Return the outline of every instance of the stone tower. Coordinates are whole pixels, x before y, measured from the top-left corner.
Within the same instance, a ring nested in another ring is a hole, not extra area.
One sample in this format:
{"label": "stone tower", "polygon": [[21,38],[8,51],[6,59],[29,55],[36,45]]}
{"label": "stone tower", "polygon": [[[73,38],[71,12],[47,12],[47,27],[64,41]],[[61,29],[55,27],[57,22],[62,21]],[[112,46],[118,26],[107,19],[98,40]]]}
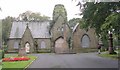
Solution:
{"label": "stone tower", "polygon": [[53,13],[53,20],[51,25],[51,29],[50,30],[52,38],[51,39],[53,43],[52,42],[53,49],[55,53],[68,53],[69,51],[68,41],[70,33],[69,35],[70,31],[70,29],[67,22],[67,13],[65,9],[64,5],[60,4],[56,4],[58,5],[55,5]]}

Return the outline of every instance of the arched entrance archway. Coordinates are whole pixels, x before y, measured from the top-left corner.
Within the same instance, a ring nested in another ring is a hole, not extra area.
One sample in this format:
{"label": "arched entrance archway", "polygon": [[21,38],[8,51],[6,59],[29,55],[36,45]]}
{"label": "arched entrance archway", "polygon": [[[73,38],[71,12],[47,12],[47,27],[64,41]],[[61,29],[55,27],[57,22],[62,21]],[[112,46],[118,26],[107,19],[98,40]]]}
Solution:
{"label": "arched entrance archway", "polygon": [[27,42],[25,45],[25,50],[28,54],[30,51],[30,44]]}
{"label": "arched entrance archway", "polygon": [[84,35],[83,36],[81,40],[81,43],[83,48],[88,48],[90,45],[90,39],[88,35],[86,34]]}
{"label": "arched entrance archway", "polygon": [[55,53],[67,53],[68,51],[68,46],[66,41],[61,37],[60,36],[57,40],[56,38],[55,45]]}

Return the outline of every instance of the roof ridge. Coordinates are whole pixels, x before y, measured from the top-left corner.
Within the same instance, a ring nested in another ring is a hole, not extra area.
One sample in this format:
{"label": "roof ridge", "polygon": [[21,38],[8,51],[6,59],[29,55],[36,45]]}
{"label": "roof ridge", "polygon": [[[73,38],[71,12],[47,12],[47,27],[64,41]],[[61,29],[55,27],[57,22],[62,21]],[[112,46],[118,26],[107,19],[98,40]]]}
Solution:
{"label": "roof ridge", "polygon": [[78,23],[74,26],[73,31],[74,32],[76,30],[79,25],[79,23]]}

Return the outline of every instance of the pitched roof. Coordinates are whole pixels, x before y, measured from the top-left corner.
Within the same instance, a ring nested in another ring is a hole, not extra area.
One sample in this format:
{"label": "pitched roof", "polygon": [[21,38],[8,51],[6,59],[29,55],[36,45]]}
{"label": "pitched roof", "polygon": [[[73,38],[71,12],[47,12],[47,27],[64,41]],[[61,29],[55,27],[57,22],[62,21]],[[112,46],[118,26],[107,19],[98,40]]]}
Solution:
{"label": "pitched roof", "polygon": [[34,21],[29,22],[21,21],[14,21],[12,25],[11,32],[10,33],[10,37],[8,38],[22,38],[23,35],[27,26],[27,23],[33,37],[34,38],[50,38],[49,29],[49,25],[51,24],[47,21],[41,22],[34,22],[36,21],[32,22]]}
{"label": "pitched roof", "polygon": [[79,23],[78,23],[74,26],[73,31],[74,32],[76,30],[79,25]]}
{"label": "pitched roof", "polygon": [[[56,19],[51,21],[52,26],[51,24],[50,29],[50,30],[54,27],[55,23],[59,20],[60,17],[62,17],[66,24],[67,22],[66,23],[67,19],[66,21],[65,18],[61,15],[63,14],[59,14],[58,18],[57,16]],[[68,26],[69,26],[69,25],[68,24]]]}

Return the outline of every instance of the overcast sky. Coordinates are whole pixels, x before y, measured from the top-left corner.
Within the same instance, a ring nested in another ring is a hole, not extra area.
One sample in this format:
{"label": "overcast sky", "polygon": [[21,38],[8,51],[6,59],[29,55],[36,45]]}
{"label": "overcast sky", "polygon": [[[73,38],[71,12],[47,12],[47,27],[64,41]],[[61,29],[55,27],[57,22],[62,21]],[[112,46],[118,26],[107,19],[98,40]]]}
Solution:
{"label": "overcast sky", "polygon": [[43,15],[45,15],[51,17],[52,17],[53,10],[55,5],[58,4],[63,4],[65,7],[67,11],[68,19],[76,18],[77,16],[78,18],[81,16],[74,15],[80,12],[79,9],[79,8],[80,7],[76,6],[79,0],[74,1],[70,0],[0,0],[0,7],[2,8],[2,12],[0,12],[0,19],[2,19],[8,16],[17,17],[18,17],[19,14],[24,12],[27,11],[39,12]]}

